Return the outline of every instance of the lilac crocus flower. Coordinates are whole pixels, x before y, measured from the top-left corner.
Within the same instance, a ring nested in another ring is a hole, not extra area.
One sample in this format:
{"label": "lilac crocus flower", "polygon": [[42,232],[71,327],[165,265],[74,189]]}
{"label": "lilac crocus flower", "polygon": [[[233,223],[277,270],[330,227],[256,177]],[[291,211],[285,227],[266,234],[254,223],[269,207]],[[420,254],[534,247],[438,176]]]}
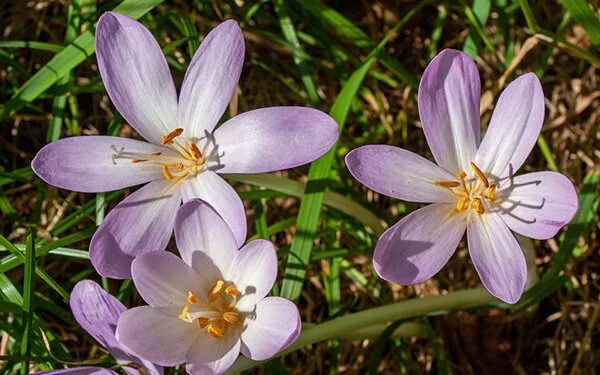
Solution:
{"label": "lilac crocus flower", "polygon": [[175,213],[181,202],[200,197],[210,203],[233,229],[237,244],[242,245],[246,235],[246,218],[242,201],[232,188],[218,173],[261,173],[289,168],[311,162],[329,150],[338,138],[337,123],[326,114],[314,109],[299,107],[273,107],[254,110],[235,116],[214,130],[236,88],[244,60],[244,41],[242,32],[236,22],[231,20],[222,23],[209,33],[194,56],[186,73],[178,100],[166,60],[152,34],[141,23],[120,14],[109,12],[100,17],[96,31],[96,51],[100,73],[110,98],[124,118],[147,142],[124,138],[103,136],[72,137],[54,142],[44,147],[32,161],[32,168],[44,181],[61,188],[82,192],[109,191],[150,182],[124,200],[108,214],[92,239],[90,249],[91,261],[101,275],[116,278],[129,278],[132,259],[150,251],[164,250],[172,233]]}
{"label": "lilac crocus flower", "polygon": [[232,230],[213,208],[201,200],[191,200],[181,206],[175,218],[175,237],[182,260],[170,252],[151,252],[137,258],[132,262],[132,273],[135,286],[149,306],[136,307],[124,313],[119,320],[117,330],[118,342],[141,357],[164,366],[172,366],[187,362],[186,370],[191,374],[208,373],[222,373],[230,367],[240,353],[254,360],[264,360],[274,355],[294,342],[299,334],[301,325],[298,309],[291,301],[278,297],[265,297],[274,284],[277,272],[277,258],[273,243],[263,240],[255,240],[239,249]]}
{"label": "lilac crocus flower", "polygon": [[[105,348],[106,348],[116,361],[121,364],[133,363],[141,366],[148,375],[161,375],[165,372],[162,367],[131,354],[121,345],[117,341],[115,335],[118,319],[127,309],[119,300],[105,291],[96,283],[90,280],[82,280],[76,284],[71,293],[70,300],[71,309],[74,317],[81,327]],[[90,366],[40,372],[39,374],[82,375],[117,375],[117,372],[105,368]],[[134,367],[126,366],[122,368],[128,375],[139,375],[140,371]]]}
{"label": "lilac crocus flower", "polygon": [[577,195],[571,182],[563,175],[552,172],[538,172],[515,176],[536,142],[544,117],[544,98],[540,82],[532,72],[521,76],[508,85],[499,98],[486,134],[481,141],[479,124],[480,80],[476,66],[466,54],[453,50],[445,50],[435,57],[425,71],[420,83],[418,105],[424,133],[437,165],[409,151],[392,146],[374,145],[359,147],[346,155],[346,163],[352,175],[363,184],[381,194],[408,201],[431,204],[412,212],[386,231],[380,238],[374,251],[374,268],[383,279],[404,285],[420,283],[432,277],[447,263],[466,231],[470,256],[485,287],[496,297],[508,303],[516,303],[522,295],[526,279],[526,262],[521,249],[511,231],[536,239],[548,239],[572,219],[578,208]]}

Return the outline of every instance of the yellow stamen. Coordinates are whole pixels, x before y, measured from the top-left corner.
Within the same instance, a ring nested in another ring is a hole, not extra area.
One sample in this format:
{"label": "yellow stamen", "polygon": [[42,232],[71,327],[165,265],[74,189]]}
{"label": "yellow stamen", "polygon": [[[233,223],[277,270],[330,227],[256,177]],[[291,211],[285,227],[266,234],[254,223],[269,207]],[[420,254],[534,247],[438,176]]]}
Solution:
{"label": "yellow stamen", "polygon": [[197,303],[197,299],[195,295],[190,291],[188,291],[188,297],[187,299],[188,303],[192,304],[196,304]]}
{"label": "yellow stamen", "polygon": [[458,202],[456,206],[456,210],[460,212],[467,208],[467,199],[463,197]]}
{"label": "yellow stamen", "polygon": [[237,296],[238,292],[238,289],[233,285],[231,285],[225,288],[225,293],[226,295]]}
{"label": "yellow stamen", "polygon": [[487,189],[489,187],[489,183],[486,177],[482,171],[472,162],[470,164],[474,171],[477,177],[484,185]]}
{"label": "yellow stamen", "polygon": [[238,323],[239,321],[239,314],[236,313],[232,311],[230,311],[223,314],[223,319],[228,323],[232,325],[234,325]]}
{"label": "yellow stamen", "polygon": [[198,159],[202,158],[202,154],[198,147],[193,143],[192,142],[189,146],[190,153],[194,159],[198,160]]}
{"label": "yellow stamen", "polygon": [[460,180],[464,179],[467,175],[467,173],[463,171],[461,171],[457,176],[459,180]]}
{"label": "yellow stamen", "polygon": [[132,163],[139,163],[149,161],[146,159],[134,159],[133,158]]}
{"label": "yellow stamen", "polygon": [[217,300],[223,289],[225,284],[223,280],[218,280],[214,285],[209,292],[207,296],[208,301],[211,303]]}
{"label": "yellow stamen", "polygon": [[162,170],[163,175],[167,180],[171,180],[173,179],[173,175],[170,172],[167,165],[163,165]]}
{"label": "yellow stamen", "polygon": [[457,187],[461,185],[460,182],[454,181],[438,181],[434,182],[434,185],[443,187],[448,188],[453,188]]}
{"label": "yellow stamen", "polygon": [[475,198],[473,202],[473,208],[476,212],[477,213],[481,215],[482,214],[485,212],[484,206],[482,202],[479,198]]}
{"label": "yellow stamen", "polygon": [[181,171],[185,168],[184,167],[183,163],[176,163],[178,164],[174,164],[174,166],[177,170]]}
{"label": "yellow stamen", "polygon": [[492,201],[494,201],[496,194],[496,190],[497,188],[495,184],[491,184],[487,193],[487,198]]}
{"label": "yellow stamen", "polygon": [[198,322],[201,329],[203,329],[208,325],[210,324],[210,319],[204,317],[200,317],[199,319],[198,317]]}
{"label": "yellow stamen", "polygon": [[175,129],[166,135],[161,137],[162,143],[163,144],[171,144],[173,143],[173,139],[182,134],[183,130],[182,128],[177,128]]}
{"label": "yellow stamen", "polygon": [[184,321],[189,322],[189,318],[188,318],[187,314],[189,310],[189,306],[187,305],[183,307],[182,311],[179,315],[178,318]]}
{"label": "yellow stamen", "polygon": [[223,332],[222,330],[218,328],[213,324],[209,324],[207,330],[213,337],[218,338],[222,338],[224,337]]}

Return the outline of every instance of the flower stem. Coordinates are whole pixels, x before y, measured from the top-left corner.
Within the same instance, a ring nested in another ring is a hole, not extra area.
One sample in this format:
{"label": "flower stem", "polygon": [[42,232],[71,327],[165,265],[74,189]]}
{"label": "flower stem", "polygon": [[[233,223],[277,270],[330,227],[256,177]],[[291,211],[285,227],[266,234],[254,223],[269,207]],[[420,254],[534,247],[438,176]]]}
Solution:
{"label": "flower stem", "polygon": [[[317,342],[335,338],[340,338],[349,332],[356,331],[375,325],[380,325],[394,320],[407,319],[439,312],[471,308],[497,301],[495,297],[491,296],[484,288],[465,290],[439,296],[419,298],[378,307],[362,311],[334,319],[303,330],[296,342],[287,349],[279,353],[275,357],[283,355]],[[245,357],[240,356],[226,374],[234,374],[251,368],[261,363],[260,361],[253,361]],[[420,332],[420,327],[414,326],[415,332]],[[411,333],[408,329],[406,333]]]}

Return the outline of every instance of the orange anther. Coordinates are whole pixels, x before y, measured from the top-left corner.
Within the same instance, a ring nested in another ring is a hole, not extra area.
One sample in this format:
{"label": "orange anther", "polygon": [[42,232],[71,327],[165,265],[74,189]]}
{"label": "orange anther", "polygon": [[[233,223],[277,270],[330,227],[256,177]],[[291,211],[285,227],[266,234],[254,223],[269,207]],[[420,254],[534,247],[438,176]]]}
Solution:
{"label": "orange anther", "polygon": [[190,322],[190,319],[188,315],[189,307],[189,306],[185,305],[180,314],[179,313],[178,318],[184,321],[189,322]]}
{"label": "orange anther", "polygon": [[482,214],[485,212],[484,206],[482,202],[479,198],[475,198],[473,202],[473,208],[476,212],[477,213],[481,215]]}
{"label": "orange anther", "polygon": [[467,198],[464,197],[458,200],[456,207],[456,210],[460,212],[467,208]]}
{"label": "orange anther", "polygon": [[156,153],[152,153],[151,155],[155,156],[159,156],[163,153],[159,152],[154,152]]}
{"label": "orange anther", "polygon": [[487,198],[491,200],[492,201],[494,201],[496,195],[496,191],[497,187],[496,184],[491,184],[488,190],[487,194]]}
{"label": "orange anther", "polygon": [[182,134],[183,130],[182,128],[177,128],[175,129],[166,135],[161,137],[162,143],[163,144],[171,144],[173,143],[173,139]]}
{"label": "orange anther", "polygon": [[434,185],[443,187],[448,188],[453,188],[457,187],[461,185],[461,183],[457,181],[436,181],[435,183],[434,181]]}
{"label": "orange anther", "polygon": [[189,302],[187,303],[194,304],[197,302],[197,299],[195,295],[190,291],[188,291],[188,296],[187,300]]}
{"label": "orange anther", "polygon": [[173,179],[173,175],[170,172],[167,166],[168,165],[163,165],[162,170],[163,175],[167,180],[171,180]]}
{"label": "orange anther", "polygon": [[177,170],[181,171],[185,168],[184,167],[183,163],[178,163],[174,164],[174,166]]}
{"label": "orange anther", "polygon": [[217,300],[223,289],[225,284],[223,280],[218,280],[211,289],[208,293],[207,296],[208,301],[211,303]]}
{"label": "orange anther", "polygon": [[149,161],[146,159],[132,159],[132,163],[139,163]]}
{"label": "orange anther", "polygon": [[486,177],[482,171],[472,162],[470,164],[474,171],[477,177],[484,185],[487,189],[489,187],[489,183]]}
{"label": "orange anther", "polygon": [[207,330],[212,336],[219,339],[224,337],[223,332],[222,330],[218,328],[213,324],[209,324]]}
{"label": "orange anther", "polygon": [[189,146],[190,153],[194,159],[198,160],[198,159],[202,158],[202,154],[198,147],[193,143],[192,142]]}
{"label": "orange anther", "polygon": [[236,313],[232,311],[230,311],[223,314],[223,319],[228,323],[232,325],[234,325],[238,323],[239,321],[239,314]]}
{"label": "orange anther", "polygon": [[467,173],[463,171],[461,171],[457,176],[459,180],[460,180],[464,179],[467,175]]}
{"label": "orange anther", "polygon": [[199,319],[198,317],[198,322],[201,329],[203,329],[208,325],[210,324],[210,319],[204,317],[200,317]]}
{"label": "orange anther", "polygon": [[237,296],[238,292],[238,289],[233,285],[231,285],[225,288],[225,293],[226,295]]}

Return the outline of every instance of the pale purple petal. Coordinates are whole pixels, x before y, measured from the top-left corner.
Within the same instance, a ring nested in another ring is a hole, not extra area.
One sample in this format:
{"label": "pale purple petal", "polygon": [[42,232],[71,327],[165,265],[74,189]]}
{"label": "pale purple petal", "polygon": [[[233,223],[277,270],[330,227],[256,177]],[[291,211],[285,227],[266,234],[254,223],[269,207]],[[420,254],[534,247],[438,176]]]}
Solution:
{"label": "pale purple petal", "polygon": [[188,373],[193,374],[212,374],[210,373],[220,374],[227,370],[233,363],[239,355],[240,349],[240,340],[239,329],[230,326],[223,338],[219,339],[213,337],[205,331],[198,337],[190,349],[187,355],[187,364],[186,369]]}
{"label": "pale purple petal", "polygon": [[136,256],[153,251],[160,251],[165,249],[172,234],[176,211],[181,202],[179,190],[173,187],[172,183],[165,179],[149,183],[130,195],[110,211],[92,238],[89,251],[91,261],[98,273],[103,276],[121,279],[131,278],[131,263]]}
{"label": "pale purple petal", "polygon": [[234,92],[238,82],[243,64],[245,48],[243,34],[237,23],[232,20],[228,20],[215,27],[205,38],[196,52],[187,70],[181,90],[177,115],[179,125],[189,131],[189,136],[201,138],[211,133],[225,110]]}
{"label": "pale purple petal", "polygon": [[133,262],[131,267],[132,277],[136,288],[146,303],[152,306],[182,306],[188,304],[188,290],[197,295],[204,295],[214,282],[214,280],[207,280],[206,275],[200,275],[180,258],[171,253],[161,251],[148,253],[137,257]]}
{"label": "pale purple petal", "polygon": [[174,307],[162,307],[140,306],[124,312],[119,319],[117,327],[117,339],[121,345],[137,355],[162,366],[174,366],[185,362],[187,353],[201,331],[196,323],[187,323],[177,317],[182,308]]}
{"label": "pale purple petal", "polygon": [[513,175],[520,168],[535,144],[544,120],[544,96],[540,81],[534,73],[527,73],[519,77],[509,84],[502,93],[495,108],[487,131],[475,158],[475,163],[484,173],[500,178],[504,178]]}
{"label": "pale purple petal", "polygon": [[74,368],[53,370],[36,372],[35,375],[118,375],[118,373],[109,369],[100,367],[95,367],[91,366],[89,367],[78,367]]}
{"label": "pale purple petal", "polygon": [[436,186],[433,182],[440,181],[458,181],[456,177],[428,160],[412,152],[397,147],[385,145],[369,145],[356,148],[348,153],[345,160],[347,167],[354,178],[369,188],[381,194],[412,202],[428,203],[435,202],[456,202],[457,198],[449,189]]}
{"label": "pale purple petal", "polygon": [[471,214],[471,221],[468,225],[467,235],[469,252],[475,267],[486,289],[494,296],[508,303],[513,304],[519,300],[523,292],[527,276],[527,268],[525,258],[519,245],[507,226],[496,213],[487,213],[483,215]]}
{"label": "pale purple petal", "polygon": [[215,210],[203,200],[193,199],[183,204],[177,213],[175,223],[175,236],[178,250],[183,260],[190,265],[201,275],[212,283],[219,279],[223,279],[225,273],[231,265],[238,251],[238,247],[233,233],[227,224]]}
{"label": "pale purple petal", "polygon": [[338,125],[331,117],[320,111],[311,108],[297,107],[269,107],[246,112],[234,117],[226,122],[215,131],[214,135],[218,145],[217,150],[222,166],[217,173],[262,173],[291,168],[311,162],[327,152],[334,145],[338,138]]}
{"label": "pale purple petal", "polygon": [[123,148],[128,152],[148,153],[161,152],[166,153],[171,152],[164,147],[141,141],[126,138],[103,136],[83,136],[62,139],[48,144],[39,151],[32,162],[32,168],[37,175],[50,185],[65,189],[82,192],[100,192],[116,190],[162,178],[162,169],[155,165],[143,163],[132,163],[131,160],[113,159],[115,152],[111,149],[111,145],[119,149]]}
{"label": "pale purple petal", "polygon": [[469,163],[474,159],[480,140],[480,117],[479,113],[480,93],[480,80],[477,68],[469,56],[459,51],[447,49],[443,51],[434,58],[426,69],[421,79],[418,95],[418,107],[424,133],[432,153],[438,165],[454,174],[469,168]]}
{"label": "pale purple petal", "polygon": [[256,306],[255,313],[245,318],[246,327],[241,336],[242,344],[241,352],[247,357],[253,360],[264,360],[273,356],[286,348],[294,342],[300,333],[301,325],[299,312],[295,304],[288,300],[278,297],[267,297],[259,302]]}
{"label": "pale purple petal", "polygon": [[578,210],[579,206],[577,194],[573,185],[566,176],[553,172],[537,172],[517,176],[511,179],[501,180],[496,199],[501,202],[500,207],[497,211],[510,229],[524,236],[536,239],[547,239],[553,237],[562,227],[570,222]]}
{"label": "pale purple petal", "polygon": [[402,285],[409,285],[421,283],[431,278],[446,264],[456,249],[464,233],[466,226],[463,214],[448,215],[455,206],[448,204],[434,203],[411,213],[383,233],[374,250],[373,260],[376,272],[384,279]]}
{"label": "pale purple petal", "polygon": [[238,248],[245,242],[246,236],[247,226],[244,206],[236,191],[222,178],[214,172],[209,170],[206,170],[194,177],[186,179],[183,186],[182,195],[184,203],[194,198],[202,199],[215,209],[231,229],[235,237]]}
{"label": "pale purple petal", "polygon": [[236,306],[241,311],[245,311],[252,310],[255,304],[266,296],[271,289],[275,281],[277,274],[277,257],[275,247],[270,241],[262,240],[256,240],[249,243],[240,249],[232,265],[227,274],[227,279],[232,281],[240,292]]}
{"label": "pale purple petal", "polygon": [[113,103],[125,120],[141,135],[150,142],[161,145],[161,137],[177,127],[176,117],[177,111],[177,98],[174,84],[165,58],[157,42],[149,31],[140,23],[126,16],[112,12],[106,12],[100,18],[97,25],[95,43],[99,70],[105,87]]}

